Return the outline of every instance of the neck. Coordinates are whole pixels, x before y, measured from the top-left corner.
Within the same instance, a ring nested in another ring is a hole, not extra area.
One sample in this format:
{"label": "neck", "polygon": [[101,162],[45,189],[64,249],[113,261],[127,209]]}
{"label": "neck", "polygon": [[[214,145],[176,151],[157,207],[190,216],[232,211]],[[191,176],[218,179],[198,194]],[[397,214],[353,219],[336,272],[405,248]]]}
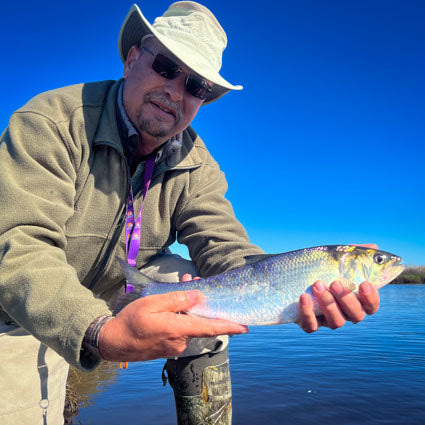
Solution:
{"label": "neck", "polygon": [[148,138],[140,136],[137,150],[136,151],[134,158],[134,160],[138,162],[145,157],[149,155],[155,151],[163,145],[166,141],[167,140],[157,140],[159,139],[149,140],[149,138]]}
{"label": "neck", "polygon": [[145,160],[146,160],[149,155],[153,154],[158,147],[154,148],[147,148],[147,147],[140,139],[138,147],[134,155],[130,165],[130,171],[131,175],[133,175],[139,163]]}

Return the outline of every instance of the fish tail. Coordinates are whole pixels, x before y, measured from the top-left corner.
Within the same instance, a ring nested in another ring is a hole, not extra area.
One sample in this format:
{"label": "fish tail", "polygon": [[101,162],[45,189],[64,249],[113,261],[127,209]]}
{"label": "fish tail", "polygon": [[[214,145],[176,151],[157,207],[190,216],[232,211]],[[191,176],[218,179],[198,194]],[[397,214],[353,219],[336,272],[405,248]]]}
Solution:
{"label": "fish tail", "polygon": [[154,282],[154,280],[139,270],[135,267],[131,266],[125,261],[120,258],[116,257],[119,263],[121,268],[125,275],[128,283],[140,285],[144,287],[148,286],[149,284]]}
{"label": "fish tail", "polygon": [[112,300],[111,305],[112,311],[116,314],[120,311],[127,305],[133,301],[143,297],[143,290],[149,286],[154,280],[148,276],[141,272],[135,267],[131,266],[125,261],[120,258],[116,257],[117,260],[121,268],[125,275],[127,284],[130,284],[132,288],[132,291],[127,293],[121,293]]}

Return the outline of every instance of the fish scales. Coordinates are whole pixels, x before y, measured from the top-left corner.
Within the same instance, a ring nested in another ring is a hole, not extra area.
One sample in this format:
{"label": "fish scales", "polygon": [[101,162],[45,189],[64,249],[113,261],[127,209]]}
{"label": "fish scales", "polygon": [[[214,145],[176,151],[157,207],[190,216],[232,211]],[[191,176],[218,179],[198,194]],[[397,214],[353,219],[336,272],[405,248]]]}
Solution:
{"label": "fish scales", "polygon": [[[221,318],[248,325],[261,325],[296,322],[298,318],[298,302],[300,295],[306,292],[311,294],[311,285],[318,279],[328,284],[337,279],[347,288],[356,292],[363,281],[368,280],[379,289],[400,274],[404,267],[400,257],[384,251],[362,247],[346,245],[329,245],[303,249],[275,255],[266,255],[262,259],[218,275],[188,282],[165,283],[157,282],[146,282],[146,277],[119,258],[120,263],[126,275],[127,281],[138,289],[137,294],[144,296],[160,294],[178,290],[201,290],[205,296],[205,302],[195,306],[187,312],[200,316],[211,318]],[[315,302],[315,314],[321,315],[319,307]],[[123,306],[126,302],[124,295],[119,301]],[[134,295],[129,299],[134,299]]]}

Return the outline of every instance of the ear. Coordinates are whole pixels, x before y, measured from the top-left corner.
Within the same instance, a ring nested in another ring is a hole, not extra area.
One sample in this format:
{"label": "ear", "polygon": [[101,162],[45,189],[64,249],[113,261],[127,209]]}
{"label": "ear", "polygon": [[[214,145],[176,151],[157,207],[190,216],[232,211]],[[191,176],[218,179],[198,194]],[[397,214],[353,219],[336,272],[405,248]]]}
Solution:
{"label": "ear", "polygon": [[124,64],[124,70],[123,75],[124,79],[127,79],[130,72],[135,62],[136,62],[140,55],[140,49],[136,46],[135,45],[130,48],[126,60]]}

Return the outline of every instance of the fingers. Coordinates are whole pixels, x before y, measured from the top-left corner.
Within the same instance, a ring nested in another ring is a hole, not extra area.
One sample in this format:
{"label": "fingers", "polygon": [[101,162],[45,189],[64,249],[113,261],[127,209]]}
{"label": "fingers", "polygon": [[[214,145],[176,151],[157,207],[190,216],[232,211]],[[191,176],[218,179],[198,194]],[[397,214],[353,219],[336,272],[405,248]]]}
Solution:
{"label": "fingers", "polygon": [[187,282],[192,280],[192,275],[190,274],[184,274],[182,277],[181,282]]}
{"label": "fingers", "polygon": [[111,361],[142,361],[165,357],[178,356],[184,351],[192,338],[203,337],[210,337],[228,334],[242,334],[248,332],[248,328],[243,325],[219,319],[209,319],[193,316],[189,314],[175,314],[181,311],[187,310],[206,299],[200,291],[176,291],[165,294],[148,296],[135,301],[127,306],[116,316],[104,325],[99,336],[99,350],[103,359]]}
{"label": "fingers", "polygon": [[[345,324],[345,317],[335,298],[331,292],[327,288],[324,283],[320,281],[316,281],[312,288],[313,294],[316,299],[329,327],[332,329],[337,329]],[[339,294],[340,299],[342,294]]]}
{"label": "fingers", "polygon": [[205,299],[204,295],[198,290],[193,290],[189,291],[178,291],[146,297],[140,300],[144,302],[149,308],[149,312],[175,312],[186,311],[197,304],[203,302]]}
{"label": "fingers", "polygon": [[220,335],[239,334],[246,334],[249,330],[247,326],[221,319],[208,319],[189,315],[185,315],[180,318],[181,331],[190,338],[213,337]]}
{"label": "fingers", "polygon": [[323,315],[317,316],[315,314],[313,300],[309,294],[304,294],[300,296],[299,313],[299,317],[298,324],[305,332],[310,333],[315,332],[321,327],[329,327],[326,319]]}
{"label": "fingers", "polygon": [[341,283],[335,280],[330,286],[330,290],[339,306],[341,311],[346,319],[354,323],[359,322],[363,320],[365,316],[365,312],[363,307],[361,303],[355,294],[349,290],[343,287]]}
{"label": "fingers", "polygon": [[309,333],[316,332],[319,326],[318,321],[315,315],[314,310],[313,302],[311,296],[308,294],[304,294],[300,296],[299,311],[299,320],[298,324],[305,332]]}
{"label": "fingers", "polygon": [[[219,335],[232,334],[242,334],[248,332],[248,327],[240,324],[221,319],[208,319],[195,316],[181,314],[183,315],[173,315],[179,334],[192,338],[197,337],[211,337]],[[198,290],[190,291],[178,291],[157,295],[145,297],[140,301],[145,301],[149,307],[149,312],[152,313],[178,312],[187,311],[196,304],[201,303],[205,300],[205,296]]]}
{"label": "fingers", "polygon": [[358,297],[349,290],[342,286],[340,282],[336,281],[331,283],[329,289],[320,281],[316,281],[312,287],[312,292],[324,316],[315,317],[313,300],[309,294],[304,294],[300,297],[299,310],[299,319],[298,324],[305,332],[309,333],[317,331],[319,327],[326,326],[335,329],[343,326],[347,320],[357,324],[364,319],[366,314],[375,314],[379,307],[379,295],[377,290],[370,282],[364,282],[360,285]]}
{"label": "fingers", "polygon": [[363,282],[359,290],[359,298],[349,290],[343,287],[341,283],[337,281],[331,283],[328,291],[323,282],[317,281],[313,286],[313,293],[317,301],[329,327],[335,329],[344,325],[346,320],[357,323],[363,320],[366,314],[373,314],[379,309],[379,296],[377,291],[369,282]]}
{"label": "fingers", "polygon": [[380,301],[379,294],[377,290],[371,283],[367,282],[363,282],[359,288],[359,297],[361,301],[366,314],[370,315],[376,313],[379,308]]}
{"label": "fingers", "polygon": [[373,244],[350,244],[350,245],[363,247],[368,248],[379,250],[378,245],[371,243]]}
{"label": "fingers", "polygon": [[184,274],[182,277],[181,282],[187,282],[193,280],[198,280],[201,278],[199,277],[194,277],[193,279],[191,274]]}

